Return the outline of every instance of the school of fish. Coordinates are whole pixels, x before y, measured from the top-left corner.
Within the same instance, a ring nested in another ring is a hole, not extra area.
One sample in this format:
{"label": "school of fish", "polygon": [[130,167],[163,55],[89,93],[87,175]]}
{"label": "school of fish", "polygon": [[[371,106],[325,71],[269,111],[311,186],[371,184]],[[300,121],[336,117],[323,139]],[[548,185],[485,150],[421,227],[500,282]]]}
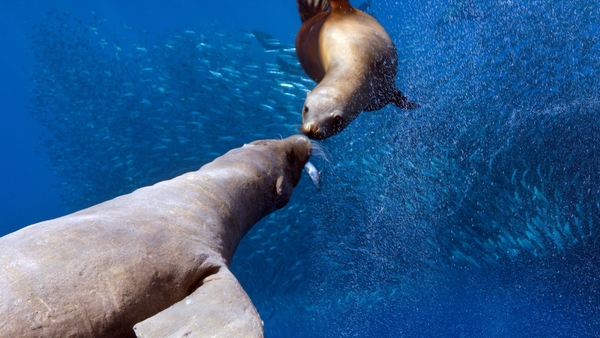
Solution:
{"label": "school of fish", "polygon": [[[600,184],[600,99],[600,45],[597,24],[600,8],[594,1],[566,2],[491,1],[441,8],[424,6],[430,16],[387,29],[398,48],[402,88],[423,105],[418,111],[402,111],[390,106],[379,112],[363,114],[342,133],[321,143],[324,155],[310,160],[322,171],[317,192],[308,179],[302,180],[288,206],[257,224],[240,245],[231,267],[259,310],[268,336],[377,336],[376,323],[368,320],[377,314],[406,313],[406,336],[434,336],[444,333],[444,314],[432,319],[417,310],[428,306],[424,294],[436,300],[449,275],[478,290],[518,288],[503,275],[532,281],[519,286],[533,295],[544,287],[546,297],[560,293],[573,301],[581,319],[574,332],[584,336],[598,327],[598,308],[584,304],[598,304],[600,295],[592,291],[599,264]],[[63,178],[64,201],[73,211],[196,168],[230,149],[256,139],[284,137],[296,132],[305,93],[315,85],[301,70],[292,47],[260,31],[227,31],[208,25],[148,36],[139,42],[117,42],[97,15],[87,22],[61,13],[50,13],[31,43],[36,65],[31,74],[34,98],[28,110],[49,130],[42,143],[54,170]],[[513,325],[504,328],[505,337],[531,329],[516,310]],[[530,322],[544,322],[544,314],[527,309]],[[576,319],[561,317],[556,309],[556,320],[550,326]]]}

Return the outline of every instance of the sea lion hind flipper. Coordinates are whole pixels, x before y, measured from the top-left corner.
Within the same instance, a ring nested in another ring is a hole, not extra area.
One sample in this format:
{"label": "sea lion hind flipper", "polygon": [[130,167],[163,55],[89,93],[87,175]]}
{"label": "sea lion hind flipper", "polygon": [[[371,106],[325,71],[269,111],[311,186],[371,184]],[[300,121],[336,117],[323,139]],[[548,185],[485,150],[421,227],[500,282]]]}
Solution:
{"label": "sea lion hind flipper", "polygon": [[395,91],[392,93],[392,97],[390,99],[390,103],[391,103],[400,108],[405,109],[415,109],[420,108],[420,105],[416,103],[410,101],[405,97],[401,91],[396,88],[395,87]]}
{"label": "sea lion hind flipper", "polygon": [[301,19],[302,23],[319,14],[326,11],[329,7],[329,0],[297,0],[297,5],[298,9]]}
{"label": "sea lion hind flipper", "polygon": [[134,326],[134,331],[138,337],[152,338],[167,337],[264,337],[263,322],[249,297],[233,274],[225,267],[221,267],[220,271],[205,278],[201,286],[185,298],[166,309]]}

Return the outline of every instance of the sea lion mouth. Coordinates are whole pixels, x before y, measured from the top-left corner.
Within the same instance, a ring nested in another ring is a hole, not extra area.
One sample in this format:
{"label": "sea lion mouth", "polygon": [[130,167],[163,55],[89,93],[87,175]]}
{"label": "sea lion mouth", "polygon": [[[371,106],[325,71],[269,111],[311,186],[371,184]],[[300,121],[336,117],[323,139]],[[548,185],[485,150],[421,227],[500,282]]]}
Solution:
{"label": "sea lion mouth", "polygon": [[306,123],[301,126],[301,131],[308,137],[312,139],[321,140],[325,139],[326,137],[317,124],[313,120],[312,122]]}

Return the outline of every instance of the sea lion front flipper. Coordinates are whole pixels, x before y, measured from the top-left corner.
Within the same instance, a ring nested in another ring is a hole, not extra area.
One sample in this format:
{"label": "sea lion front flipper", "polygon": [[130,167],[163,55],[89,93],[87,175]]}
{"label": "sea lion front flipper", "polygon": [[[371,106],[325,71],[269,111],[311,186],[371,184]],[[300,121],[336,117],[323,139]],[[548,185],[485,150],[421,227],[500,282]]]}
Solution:
{"label": "sea lion front flipper", "polygon": [[357,7],[356,8],[362,11],[371,15],[373,15],[370,11],[370,0],[366,0],[366,1]]}
{"label": "sea lion front flipper", "polygon": [[218,273],[210,275],[204,279],[203,284],[187,297],[161,312],[135,325],[134,330],[137,336],[146,338],[171,337],[264,337],[263,322],[248,296],[232,273],[226,267],[221,267]]}
{"label": "sea lion front flipper", "polygon": [[319,14],[326,11],[329,7],[329,0],[297,0],[297,5],[298,9],[301,19],[302,23]]}
{"label": "sea lion front flipper", "polygon": [[392,97],[390,98],[390,102],[400,108],[405,109],[415,109],[420,108],[420,104],[414,103],[410,101],[405,97],[401,91],[396,88],[395,87],[395,91],[392,93]]}

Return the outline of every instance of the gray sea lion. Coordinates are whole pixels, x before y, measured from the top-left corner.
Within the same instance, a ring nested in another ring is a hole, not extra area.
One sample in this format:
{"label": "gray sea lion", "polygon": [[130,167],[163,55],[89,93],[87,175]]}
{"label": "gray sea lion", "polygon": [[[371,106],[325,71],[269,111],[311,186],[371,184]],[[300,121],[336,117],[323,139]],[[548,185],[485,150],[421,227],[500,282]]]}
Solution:
{"label": "gray sea lion", "polygon": [[256,222],[271,212],[286,205],[311,153],[311,143],[304,135],[297,135],[281,140],[257,141],[231,151],[197,170],[60,218],[35,224],[0,238],[0,337],[128,337],[136,334],[140,337],[262,337],[263,324],[251,301],[227,267],[240,240]]}
{"label": "gray sea lion", "polygon": [[394,85],[397,72],[397,52],[391,39],[383,27],[371,16],[351,6],[347,0],[297,0],[298,9],[303,23],[296,37],[296,52],[300,63],[307,74],[319,84],[307,96],[302,113],[302,132],[312,139],[324,139],[340,132],[362,111],[372,111],[380,109],[390,103],[405,109],[418,109],[419,105],[409,101]]}

